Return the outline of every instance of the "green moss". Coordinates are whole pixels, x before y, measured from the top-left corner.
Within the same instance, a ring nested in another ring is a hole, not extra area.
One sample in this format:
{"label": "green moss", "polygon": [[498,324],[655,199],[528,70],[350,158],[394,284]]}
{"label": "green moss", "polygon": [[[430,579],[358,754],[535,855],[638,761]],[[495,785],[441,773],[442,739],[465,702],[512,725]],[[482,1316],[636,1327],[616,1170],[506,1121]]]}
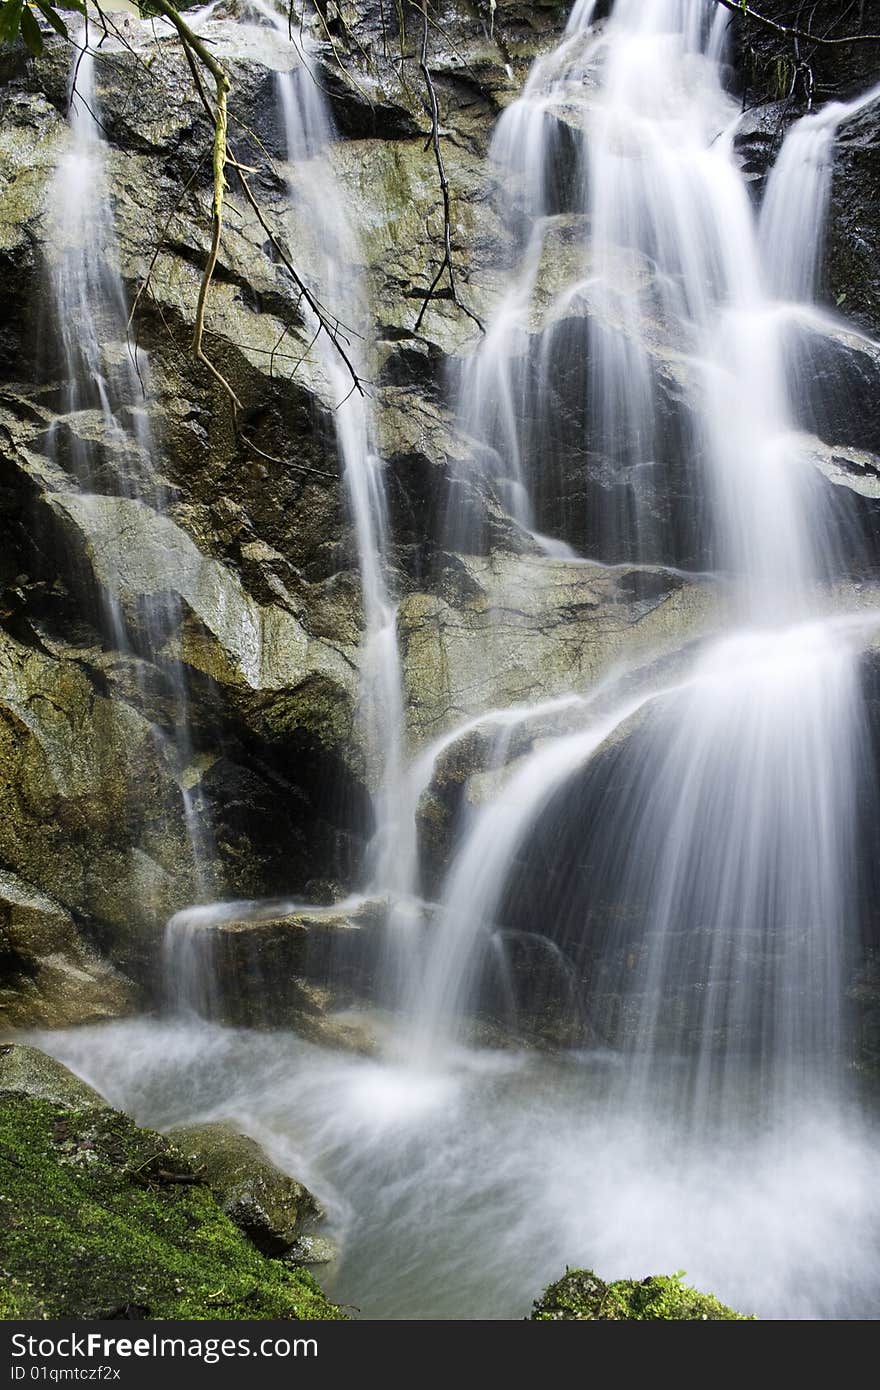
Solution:
{"label": "green moss", "polygon": [[110,1110],[65,1109],[50,1101],[8,1092],[0,1098],[0,1317],[106,1317],[127,1307],[139,1310],[139,1316],[170,1319],[239,1318],[327,1319],[344,1316],[325,1298],[313,1276],[265,1258],[241,1235],[177,1149],[163,1136],[138,1127],[124,1115]]}
{"label": "green moss", "polygon": [[562,1279],[549,1286],[533,1307],[533,1320],[753,1320],[727,1307],[712,1295],[700,1293],[682,1283],[682,1273],[666,1276],[651,1276],[641,1280],[623,1280],[607,1283],[589,1270],[569,1270]]}

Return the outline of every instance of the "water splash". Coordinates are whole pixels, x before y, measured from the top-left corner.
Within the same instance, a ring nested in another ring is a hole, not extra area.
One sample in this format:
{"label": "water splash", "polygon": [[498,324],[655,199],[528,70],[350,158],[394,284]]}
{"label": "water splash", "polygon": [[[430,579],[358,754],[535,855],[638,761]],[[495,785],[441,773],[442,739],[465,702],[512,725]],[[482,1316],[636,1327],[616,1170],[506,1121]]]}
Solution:
{"label": "water splash", "polygon": [[568,1266],[596,1267],[611,1279],[685,1267],[689,1281],[762,1318],[873,1318],[880,1278],[877,1255],[880,1213],[876,1179],[877,1121],[837,1097],[810,1092],[775,1126],[754,1111],[749,1073],[730,1079],[724,1124],[716,1118],[683,1143],[677,1116],[668,1108],[676,1087],[674,1072],[659,1081],[649,1106],[637,1109],[607,1103],[622,1066],[607,1052],[574,1053],[554,1058],[531,1053],[462,1052],[442,1073],[327,1052],[286,1034],[130,1021],[34,1038],[142,1123],[159,1128],[223,1117],[259,1139],[275,1162],[307,1183],[325,1206],[342,1258],[320,1276],[328,1294],[374,1318],[522,1318],[542,1289]]}

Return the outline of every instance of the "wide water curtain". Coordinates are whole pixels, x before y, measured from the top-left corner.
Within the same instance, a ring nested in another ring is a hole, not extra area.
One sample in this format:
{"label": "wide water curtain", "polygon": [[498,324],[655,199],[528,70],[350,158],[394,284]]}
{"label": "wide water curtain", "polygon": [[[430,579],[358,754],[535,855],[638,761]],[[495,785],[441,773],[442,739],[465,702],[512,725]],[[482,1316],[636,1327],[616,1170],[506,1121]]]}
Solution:
{"label": "wide water curtain", "polygon": [[[541,844],[586,859],[591,871],[586,890],[557,862],[542,907],[543,929],[581,959],[592,956],[593,1017],[602,1037],[630,1053],[624,1084],[647,1099],[665,1057],[681,1055],[682,1099],[690,1106],[717,1102],[735,1058],[750,1058],[768,1096],[821,1084],[838,1063],[845,1030],[843,981],[858,917],[855,790],[867,739],[859,673],[860,627],[829,613],[830,585],[846,572],[841,515],[819,482],[793,392],[790,322],[809,309],[817,285],[836,125],[868,99],[807,118],[792,129],[771,179],[760,224],[733,145],[741,112],[722,84],[728,15],[707,0],[618,1],[607,21],[593,24],[593,5],[577,5],[559,48],[535,64],[522,94],[501,119],[491,153],[509,175],[503,213],[520,227],[508,290],[465,378],[460,419],[472,447],[472,481],[493,490],[532,546],[560,556],[562,540],[579,539],[588,558],[712,568],[724,598],[716,633],[674,682],[659,681],[645,696],[622,692],[616,713],[566,741],[539,745],[474,819],[445,881],[443,919],[415,1010],[429,1038],[472,1003],[495,928],[520,922],[515,899],[529,840],[548,824]],[[588,516],[574,523],[551,500],[569,488],[572,449],[583,472],[578,497]],[[464,493],[458,483],[450,515],[466,545],[481,542],[461,527]],[[781,209],[795,205],[794,244],[780,226]],[[633,732],[613,754],[604,749],[621,723]]]}

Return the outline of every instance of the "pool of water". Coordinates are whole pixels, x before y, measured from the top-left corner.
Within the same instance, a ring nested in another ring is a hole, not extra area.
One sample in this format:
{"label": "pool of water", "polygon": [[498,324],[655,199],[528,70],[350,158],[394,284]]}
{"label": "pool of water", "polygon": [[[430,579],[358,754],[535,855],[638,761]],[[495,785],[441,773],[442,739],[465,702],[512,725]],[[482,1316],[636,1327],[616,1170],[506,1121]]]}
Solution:
{"label": "pool of water", "polygon": [[369,1318],[521,1318],[545,1285],[571,1266],[589,1266],[608,1278],[685,1270],[688,1281],[744,1311],[772,1318],[873,1318],[880,1308],[880,1186],[877,1176],[878,1117],[855,1097],[805,1097],[782,1116],[763,1114],[744,1081],[741,1106],[730,1104],[698,1133],[688,1130],[660,1087],[654,1103],[634,1113],[615,1099],[622,1061],[608,1054],[582,1053],[551,1058],[529,1053],[461,1050],[435,1069],[334,1053],[287,1034],[232,1030],[210,1025],[136,1020],[48,1034],[33,1038],[141,1122],[160,1129],[190,1121],[226,1117],[260,1140],[277,1163],[307,1183],[323,1202],[341,1255],[317,1273],[331,1296]]}

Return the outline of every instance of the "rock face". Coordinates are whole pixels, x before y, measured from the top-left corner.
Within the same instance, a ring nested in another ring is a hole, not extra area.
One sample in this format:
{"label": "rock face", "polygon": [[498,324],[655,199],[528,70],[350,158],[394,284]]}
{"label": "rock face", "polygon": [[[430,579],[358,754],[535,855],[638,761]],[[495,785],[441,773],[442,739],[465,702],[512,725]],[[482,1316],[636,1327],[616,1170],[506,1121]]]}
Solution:
{"label": "rock face", "polygon": [[326,1300],[312,1277],[288,1264],[266,1259],[233,1223],[195,1167],[168,1138],[140,1127],[110,1107],[57,1063],[27,1048],[0,1051],[0,1233],[0,1316],[7,1318],[202,1318],[210,1313],[227,1319],[264,1317],[290,1319],[339,1318],[341,1311]]}
{"label": "rock face", "polygon": [[349,1007],[377,1002],[382,996],[381,972],[386,901],[354,900],[331,907],[305,907],[282,903],[235,904],[225,909],[192,909],[173,918],[169,928],[169,946],[178,978],[187,977],[181,991],[183,1003],[211,1019],[241,1027],[290,1027],[314,1041],[365,1052],[373,1050],[370,1037],[360,1029],[335,1017]]}
{"label": "rock face", "polygon": [[[95,69],[122,277],[138,308],[136,336],[151,361],[147,397],[130,409],[148,425],[156,446],[147,452],[108,429],[99,409],[66,411],[47,277],[59,248],[50,180],[71,139],[64,117],[69,49],[51,40],[37,63],[17,47],[3,49],[0,76],[0,516],[4,537],[0,571],[0,731],[6,814],[0,838],[0,864],[56,906],[60,943],[64,914],[119,966],[152,989],[163,922],[197,896],[192,822],[212,838],[210,897],[259,897],[307,890],[312,880],[353,881],[369,824],[357,720],[358,652],[362,622],[354,548],[342,502],[333,426],[334,394],[310,343],[296,288],[268,249],[266,229],[234,187],[209,312],[210,353],[241,401],[250,448],[233,429],[228,400],[187,351],[207,242],[205,170],[199,166],[209,133],[177,45],[123,20],[137,54],[114,42]],[[320,52],[343,140],[334,152],[335,173],[357,208],[365,277],[378,310],[372,390],[389,483],[403,589],[424,583],[431,551],[425,515],[445,476],[449,429],[443,384],[447,362],[475,341],[476,325],[445,298],[434,300],[417,335],[412,329],[442,238],[436,168],[424,145],[426,106],[416,60],[416,19],[403,39],[411,80],[400,82],[379,5],[356,6],[332,41],[355,55],[342,71],[328,42]],[[510,5],[494,35],[463,5],[443,17],[455,30],[457,56],[439,40],[433,59],[454,196],[453,250],[465,298],[479,311],[495,293],[494,253],[503,230],[493,221],[482,163],[492,123],[539,45],[559,30],[560,9]],[[273,70],[290,63],[290,49],[218,12],[213,37],[233,76],[232,109],[243,156],[261,163],[255,186],[266,223],[287,242],[288,201]],[[174,710],[168,675],[175,665],[185,671],[193,760],[181,771],[172,755]],[[294,215],[294,258],[308,280],[315,248]],[[48,1007],[18,1004],[15,1022],[53,1022]],[[99,1004],[84,997],[55,1020],[94,1017]],[[131,82],[145,57],[154,79],[131,104]],[[179,617],[155,642],[157,601]],[[3,958],[16,980],[26,973],[12,941]],[[159,492],[167,498],[164,515],[132,497]],[[107,627],[108,597],[117,604],[125,636]],[[124,361],[126,343],[106,341],[108,360]],[[85,968],[70,942],[56,953]]]}
{"label": "rock face", "polygon": [[136,1007],[137,993],[130,981],[114,969],[83,939],[70,913],[11,874],[0,873],[0,1030],[22,1026],[54,1027],[122,1015]]}
{"label": "rock face", "polygon": [[[776,23],[835,39],[833,45],[793,39],[740,15],[733,21],[733,59],[746,107],[757,105],[757,111],[746,119],[754,137],[745,136],[755,174],[760,178],[791,120],[811,103],[818,105],[830,100],[849,100],[875,85],[878,77],[876,44],[860,41],[857,35],[877,32],[876,16],[870,3],[852,7],[844,0],[826,0],[810,17],[796,0],[764,0],[759,12]],[[872,249],[880,216],[880,154],[877,137],[877,108],[861,112],[840,131],[837,148],[827,250],[824,265],[824,298],[876,338],[880,329],[880,275]],[[853,35],[853,43],[842,41]]]}
{"label": "rock face", "polygon": [[[358,710],[363,618],[356,553],[333,434],[337,399],[278,244],[311,284],[320,247],[287,195],[310,171],[286,167],[274,74],[291,64],[290,47],[246,23],[229,0],[208,21],[214,49],[231,70],[232,145],[252,176],[260,217],[231,176],[226,228],[206,313],[206,349],[242,404],[236,430],[227,396],[189,350],[209,237],[209,129],[176,40],[121,19],[128,45],[108,40],[94,65],[121,272],[138,346],[149,358],[145,394],[129,402],[123,439],[96,407],[68,410],[48,279],[61,247],[50,180],[72,139],[64,114],[70,50],[52,36],[36,62],[19,46],[0,47],[0,791],[0,998],[7,1027],[69,1023],[124,1011],[157,991],[158,946],[167,918],[197,899],[309,899],[320,882],[358,888],[370,829],[368,770]],[[565,403],[583,397],[586,296],[559,299],[587,226],[571,198],[571,113],[552,111],[559,153],[552,222],[523,349],[524,372],[552,360],[554,389],[530,427],[550,480],[536,491],[540,525],[598,563],[571,564],[538,554],[489,489],[471,488],[477,539],[466,555],[446,550],[442,525],[450,480],[465,477],[471,448],[456,424],[452,396],[506,287],[505,267],[516,232],[494,210],[500,173],[486,158],[495,120],[518,92],[534,56],[557,42],[571,7],[559,2],[443,0],[427,42],[450,202],[450,243],[461,309],[446,287],[420,312],[442,257],[444,228],[416,6],[399,12],[378,0],[350,0],[315,30],[317,58],[341,138],[329,157],[357,224],[359,264],[372,314],[367,382],[388,493],[410,751],[491,710],[586,689],[614,666],[675,654],[718,616],[715,585],[677,572],[702,561],[692,533],[657,516],[664,542],[651,566],[597,548],[596,518],[615,490],[613,469],[584,435],[582,415]],[[862,540],[876,532],[880,499],[880,358],[867,337],[844,330],[801,338],[802,359],[816,381],[800,421],[827,494]],[[371,993],[372,928],[334,934],[284,919],[218,933],[220,969],[254,982],[275,958],[292,984],[273,1021],[295,1017],[324,1038],[331,1009]],[[739,17],[733,20],[732,81],[761,104],[743,120],[739,146],[756,188],[810,85],[817,99],[851,95],[873,79],[867,45],[801,49],[791,72],[789,46]],[[880,232],[876,108],[841,132],[826,263],[825,299],[854,317],[862,334],[880,336],[880,288],[873,250]],[[652,345],[670,495],[691,495],[682,422],[692,387],[681,353],[659,323]],[[486,748],[476,736],[442,763],[420,816],[432,887],[448,854],[456,813]],[[651,268],[621,257],[620,272],[641,304],[652,300]],[[186,687],[187,756],[175,756],[177,675]],[[343,945],[337,997],[326,995],[329,941]],[[783,23],[801,22],[799,5],[770,0],[762,8]],[[132,349],[117,331],[103,345],[116,371]],[[230,1021],[254,1022],[256,992],[244,989]],[[841,28],[855,23],[845,0],[825,7]],[[859,550],[861,572],[876,567],[874,541]],[[209,871],[195,863],[193,844],[210,842]],[[135,499],[162,495],[164,510]]]}
{"label": "rock face", "polygon": [[695,579],[692,583],[659,568],[630,566],[614,569],[588,563],[575,565],[542,557],[498,553],[489,558],[465,557],[449,572],[447,586],[438,594],[414,594],[402,602],[399,623],[403,646],[408,715],[417,741],[425,741],[478,714],[588,689],[618,661],[676,649],[705,630],[714,608],[712,586]]}

